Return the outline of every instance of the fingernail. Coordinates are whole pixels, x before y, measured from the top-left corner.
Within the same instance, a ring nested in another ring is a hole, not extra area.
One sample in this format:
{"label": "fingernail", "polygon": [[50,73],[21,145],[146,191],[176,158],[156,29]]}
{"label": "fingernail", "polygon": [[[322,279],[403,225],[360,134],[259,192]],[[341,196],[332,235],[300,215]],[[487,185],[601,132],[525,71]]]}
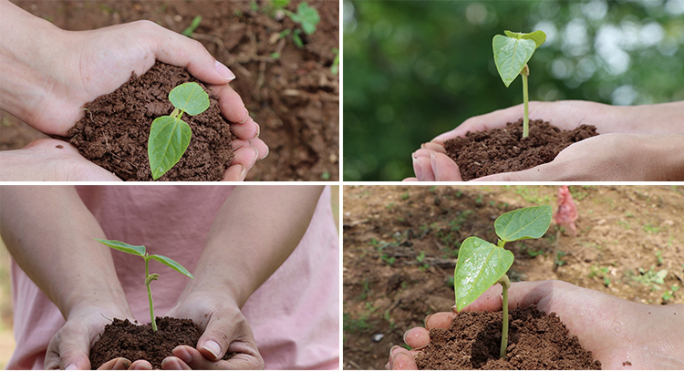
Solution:
{"label": "fingernail", "polygon": [[406,336],[409,331],[407,331],[403,334],[402,338],[404,342],[404,343],[408,345],[408,342],[406,340]]}
{"label": "fingernail", "polygon": [[182,370],[182,368],[176,358],[170,357],[168,357],[163,360],[161,364],[165,366],[165,368],[172,370]]}
{"label": "fingernail", "polygon": [[391,347],[390,352],[390,356],[394,356],[393,355],[396,349],[400,348],[401,347],[397,345],[393,345],[395,346]]}
{"label": "fingernail", "polygon": [[451,308],[453,312],[458,313],[458,310],[457,305],[453,305]]}
{"label": "fingernail", "polygon": [[[258,149],[252,146],[253,149],[255,153],[253,161],[254,164],[259,158],[259,153]],[[251,147],[251,143],[250,141],[250,145]]]}
{"label": "fingernail", "polygon": [[260,126],[259,124],[255,122],[255,124],[257,127],[257,132],[255,137],[253,138],[258,138],[260,134]]}
{"label": "fingernail", "polygon": [[240,165],[242,168],[242,172],[241,170],[240,176],[241,180],[244,180],[246,176],[247,170],[245,166],[241,164]]}
{"label": "fingernail", "polygon": [[66,370],[76,370],[78,369],[76,365],[77,364],[72,364],[68,365],[65,369]]}
{"label": "fingernail", "polygon": [[214,359],[218,359],[219,357],[220,349],[219,345],[215,342],[211,340],[208,341],[203,344],[203,348],[213,355]]}
{"label": "fingernail", "polygon": [[418,181],[423,181],[422,178],[422,166],[420,160],[413,155],[412,154],[414,172]]}
{"label": "fingernail", "polygon": [[223,64],[217,60],[216,62],[215,60],[215,68],[218,74],[225,78],[227,80],[225,81],[230,81],[236,78],[236,77],[233,72],[229,69]]}
{"label": "fingernail", "polygon": [[243,124],[248,121],[248,120],[250,116],[249,117],[249,112],[245,106],[245,112],[246,110],[247,117],[240,122],[237,123],[239,124]]}
{"label": "fingernail", "polygon": [[427,315],[424,320],[424,326],[427,330],[428,329],[427,324],[429,320],[432,315],[432,314],[428,315]]}

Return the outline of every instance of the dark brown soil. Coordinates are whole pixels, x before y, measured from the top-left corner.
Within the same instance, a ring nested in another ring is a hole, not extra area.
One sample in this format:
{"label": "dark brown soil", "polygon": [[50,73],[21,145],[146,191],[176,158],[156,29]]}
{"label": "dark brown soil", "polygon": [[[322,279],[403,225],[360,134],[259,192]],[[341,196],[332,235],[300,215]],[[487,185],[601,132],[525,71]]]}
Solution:
{"label": "dark brown soil", "polygon": [[462,179],[465,181],[493,174],[525,170],[551,161],[564,149],[574,143],[590,137],[598,135],[595,125],[582,125],[571,131],[563,130],[542,120],[530,120],[529,136],[523,140],[522,135],[523,119],[513,123],[508,122],[506,128],[466,133],[465,137],[454,138],[445,142],[445,148],[448,156],[458,164]]}
{"label": "dark brown soil", "polygon": [[[96,369],[113,358],[122,357],[126,358],[132,362],[143,359],[151,363],[154,369],[161,369],[161,362],[167,357],[172,356],[172,350],[179,345],[196,346],[201,334],[199,327],[190,320],[165,317],[161,318],[157,317],[156,321],[158,330],[154,333],[151,324],[141,325],[136,325],[127,320],[114,319],[112,324],[106,325],[104,333],[91,349],[90,358],[92,369]],[[224,360],[232,356],[232,353],[225,356]]]}
{"label": "dark brown soil", "polygon": [[[124,181],[152,181],[148,155],[148,142],[151,125],[155,118],[170,114],[174,108],[168,98],[168,94],[174,87],[187,82],[197,82],[209,93],[205,85],[189,74],[188,70],[158,62],[147,72],[139,77],[132,73],[131,79],[114,92],[100,97],[85,106],[86,114],[68,133],[68,141],[75,146],[84,157],[115,174]],[[163,181],[220,181],[234,154],[231,144],[233,137],[229,125],[221,115],[217,99],[210,95],[210,107],[204,112],[196,116],[184,115],[183,120],[188,123],[192,131],[192,137],[187,150],[178,163],[158,180]]]}
{"label": "dark brown soil", "polygon": [[554,313],[547,315],[532,306],[525,309],[513,310],[509,312],[509,340],[506,359],[500,359],[502,312],[463,312],[453,320],[450,329],[430,329],[431,344],[415,357],[419,369],[467,370],[471,369],[494,370],[508,369],[517,370],[554,370],[559,369],[568,370],[601,369],[601,363],[592,359],[592,353],[582,348],[576,336],[568,337],[568,330]]}

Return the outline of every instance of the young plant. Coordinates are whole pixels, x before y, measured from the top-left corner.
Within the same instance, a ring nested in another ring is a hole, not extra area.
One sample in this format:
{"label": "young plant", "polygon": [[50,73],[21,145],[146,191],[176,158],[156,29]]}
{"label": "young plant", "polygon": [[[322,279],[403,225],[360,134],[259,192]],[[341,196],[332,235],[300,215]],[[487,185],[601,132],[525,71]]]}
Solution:
{"label": "young plant", "polygon": [[194,278],[190,272],[177,262],[167,257],[159,255],[151,255],[147,254],[145,245],[137,246],[128,244],[120,241],[113,240],[95,239],[99,242],[111,248],[127,253],[143,257],[145,264],[145,283],[149,300],[151,323],[154,332],[158,331],[155,319],[150,284],[154,280],[158,280],[159,274],[149,274],[149,260],[155,260],[190,278]]}
{"label": "young plant", "polygon": [[507,88],[515,79],[520,73],[522,76],[523,88],[524,110],[523,138],[527,137],[529,133],[528,92],[528,84],[529,68],[527,64],[531,58],[535,50],[545,42],[546,36],[542,30],[524,34],[505,31],[506,36],[500,35],[496,35],[493,39],[493,48],[495,64],[500,75]]}
{"label": "young plant", "polygon": [[491,286],[496,283],[500,283],[503,288],[503,301],[502,305],[503,317],[502,337],[500,353],[501,358],[505,358],[508,341],[508,288],[510,288],[510,281],[506,273],[513,263],[515,257],[511,251],[504,249],[505,244],[512,241],[542,237],[549,228],[552,217],[552,206],[545,205],[520,209],[506,213],[497,218],[494,225],[496,233],[499,237],[498,244],[495,245],[477,237],[469,237],[462,244],[459,251],[457,264],[454,273],[454,284],[456,305],[459,312],[474,301]]}
{"label": "young plant", "polygon": [[192,132],[188,124],[181,119],[183,112],[193,116],[204,112],[210,105],[208,95],[197,83],[189,82],[175,87],[169,94],[169,99],[175,108],[169,116],[162,116],[155,119],[152,124],[148,144],[148,154],[152,176],[155,181],[162,176],[178,162],[187,149],[191,138]]}
{"label": "young plant", "polygon": [[189,27],[184,30],[181,34],[188,37],[192,37],[192,36],[194,32],[199,26],[202,20],[202,16],[198,15],[193,18],[193,19]]}
{"label": "young plant", "polygon": [[296,23],[300,23],[304,32],[308,35],[313,34],[316,30],[317,25],[320,20],[320,16],[315,8],[311,7],[305,2],[300,2],[297,8],[297,14],[290,11],[285,11],[292,21]]}

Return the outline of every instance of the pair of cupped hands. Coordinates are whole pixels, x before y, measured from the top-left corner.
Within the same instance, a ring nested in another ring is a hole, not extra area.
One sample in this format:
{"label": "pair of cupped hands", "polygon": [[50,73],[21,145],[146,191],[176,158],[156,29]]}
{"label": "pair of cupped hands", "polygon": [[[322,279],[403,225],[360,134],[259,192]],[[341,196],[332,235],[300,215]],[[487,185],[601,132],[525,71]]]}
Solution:
{"label": "pair of cupped hands", "polygon": [[[552,162],[521,171],[496,174],[480,178],[475,181],[586,181],[590,180],[605,181],[651,181],[682,180],[684,168],[680,145],[684,144],[683,113],[684,103],[680,102],[656,105],[632,106],[615,106],[583,101],[559,101],[554,102],[530,102],[529,107],[530,120],[539,119],[547,121],[563,130],[572,130],[583,124],[596,125],[599,135],[574,143],[559,153]],[[413,169],[416,176],[403,181],[463,181],[457,164],[445,154],[444,141],[463,136],[470,131],[481,131],[505,127],[507,122],[518,121],[523,115],[523,104],[468,119],[456,128],[434,138],[412,154]]]}
{"label": "pair of cupped hands", "polygon": [[[221,113],[229,121],[231,130],[237,139],[232,142],[236,151],[233,161],[224,174],[224,181],[242,181],[257,160],[265,158],[270,150],[259,137],[260,127],[250,116],[241,98],[228,84],[236,77],[228,68],[214,58],[199,42],[168,30],[148,21],[141,21],[89,31],[75,32],[56,30],[51,39],[59,54],[31,63],[35,71],[43,75],[40,95],[28,98],[25,110],[29,112],[19,117],[28,124],[46,134],[66,136],[67,131],[84,115],[83,106],[99,96],[113,92],[130,79],[132,72],[141,75],[153,66],[156,61],[186,68],[194,77],[207,84],[212,93],[218,97]],[[26,175],[43,180],[80,181],[117,181],[116,176],[82,157],[75,147],[61,141],[50,139],[40,139],[15,152],[11,165],[17,176]]]}
{"label": "pair of cupped hands", "polygon": [[[171,355],[162,361],[162,370],[244,370],[264,368],[264,361],[260,354],[250,327],[238,305],[229,295],[213,290],[196,289],[183,294],[176,305],[164,315],[171,317],[189,319],[199,326],[203,333],[196,346],[181,345],[174,348]],[[89,358],[90,350],[106,326],[113,318],[124,319],[134,322],[135,318],[124,298],[110,300],[105,304],[86,303],[71,310],[67,316],[66,322],[49,343],[44,363],[44,369],[92,369]],[[148,361],[142,360],[131,361],[122,357],[111,360],[99,367],[100,370],[151,370],[152,366]],[[236,353],[229,360],[222,360],[227,352]]]}

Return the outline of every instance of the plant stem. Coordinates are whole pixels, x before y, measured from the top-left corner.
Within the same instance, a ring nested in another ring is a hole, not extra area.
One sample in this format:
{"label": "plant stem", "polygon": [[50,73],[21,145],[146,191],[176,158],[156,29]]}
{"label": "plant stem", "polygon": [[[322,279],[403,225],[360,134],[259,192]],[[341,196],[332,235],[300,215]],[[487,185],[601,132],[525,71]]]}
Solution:
{"label": "plant stem", "polygon": [[153,309],[153,305],[150,285],[152,280],[148,279],[149,275],[149,260],[146,256],[145,258],[145,270],[146,284],[147,292],[149,300],[149,304],[151,320],[151,324],[154,332],[156,332],[157,328]]}
{"label": "plant stem", "polygon": [[508,277],[504,274],[498,281],[502,286],[503,290],[502,291],[503,300],[502,305],[503,322],[502,329],[502,339],[501,343],[500,356],[502,359],[506,357],[506,353],[508,342],[508,289],[510,286],[510,281]]}
{"label": "plant stem", "polygon": [[524,138],[528,137],[529,133],[529,118],[528,103],[529,105],[528,98],[528,82],[529,68],[526,64],[521,72],[523,88],[524,110],[523,134],[522,137]]}

